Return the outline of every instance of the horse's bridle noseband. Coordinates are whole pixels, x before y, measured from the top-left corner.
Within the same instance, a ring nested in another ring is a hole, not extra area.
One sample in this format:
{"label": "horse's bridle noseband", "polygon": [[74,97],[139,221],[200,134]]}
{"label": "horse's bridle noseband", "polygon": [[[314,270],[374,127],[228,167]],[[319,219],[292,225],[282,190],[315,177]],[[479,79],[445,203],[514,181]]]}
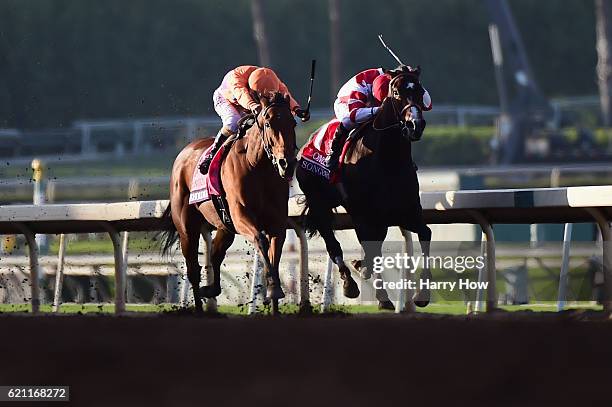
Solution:
{"label": "horse's bridle noseband", "polygon": [[404,115],[408,109],[419,109],[411,103],[403,107],[399,113],[395,103],[392,103],[396,118],[397,122],[388,126],[381,128],[377,128],[373,123],[372,128],[377,131],[382,131],[397,127],[399,127],[401,132],[404,137],[409,137],[410,131],[415,129],[413,124],[403,119]]}

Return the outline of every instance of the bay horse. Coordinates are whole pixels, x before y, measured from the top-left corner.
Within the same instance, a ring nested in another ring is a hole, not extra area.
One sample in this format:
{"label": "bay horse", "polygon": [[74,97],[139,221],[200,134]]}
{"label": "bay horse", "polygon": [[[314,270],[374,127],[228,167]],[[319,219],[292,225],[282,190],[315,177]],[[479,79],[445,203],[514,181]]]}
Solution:
{"label": "bay horse", "polygon": [[[359,131],[358,139],[349,146],[340,169],[341,184],[330,184],[328,180],[305,170],[300,164],[297,168],[296,177],[305,197],[305,208],[303,214],[305,228],[312,235],[318,232],[324,240],[329,256],[338,267],[343,282],[344,296],[355,299],[360,293],[343,258],[342,248],[332,232],[333,208],[343,206],[351,218],[359,241],[364,251],[364,259],[353,263],[364,279],[369,279],[372,273],[374,257],[381,256],[382,246],[390,226],[399,226],[418,234],[423,254],[428,257],[432,232],[424,222],[419,194],[419,184],[411,152],[411,142],[421,139],[426,124],[422,112],[424,90],[419,81],[420,70],[409,74],[403,73],[396,75],[389,84],[389,96],[385,98],[374,120],[363,125]],[[393,306],[385,290],[376,290],[379,307],[388,309]],[[414,300],[416,305],[422,307],[428,305],[430,294],[428,290],[417,291]],[[426,267],[421,274],[421,278],[430,278],[430,271]],[[298,155],[301,159],[302,149]]]}
{"label": "bay horse", "polygon": [[[243,137],[233,141],[221,166],[221,178],[230,216],[233,222],[235,233],[222,222],[211,199],[196,206],[188,203],[192,179],[199,157],[212,143],[212,138],[195,140],[186,146],[178,155],[173,164],[170,181],[170,202],[163,217],[171,217],[174,228],[163,235],[162,253],[167,254],[175,242],[179,239],[182,253],[186,260],[187,275],[192,287],[196,312],[202,312],[202,298],[214,298],[221,293],[220,268],[227,251],[233,242],[236,233],[242,235],[253,244],[262,256],[267,284],[266,298],[273,302],[273,313],[278,313],[278,300],[284,296],[278,271],[288,218],[289,180],[292,176],[296,163],[296,142],[295,129],[296,123],[290,110],[289,98],[277,93],[270,96],[259,96],[262,111],[255,119],[255,123]],[[198,261],[198,249],[199,237],[203,226],[217,229],[212,243],[211,260],[215,281],[200,288],[201,267]]]}

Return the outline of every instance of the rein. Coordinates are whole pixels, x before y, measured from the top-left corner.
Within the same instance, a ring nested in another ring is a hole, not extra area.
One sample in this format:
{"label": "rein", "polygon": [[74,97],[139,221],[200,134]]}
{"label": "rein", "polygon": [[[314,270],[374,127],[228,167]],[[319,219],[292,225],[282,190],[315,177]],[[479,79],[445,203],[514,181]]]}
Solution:
{"label": "rein", "polygon": [[375,119],[372,124],[372,128],[376,131],[384,131],[392,128],[399,127],[401,130],[402,134],[408,134],[410,128],[405,120],[401,120],[407,110],[413,107],[413,104],[408,104],[398,113],[395,103],[392,103],[397,122],[388,126],[381,128],[377,128],[375,125]]}

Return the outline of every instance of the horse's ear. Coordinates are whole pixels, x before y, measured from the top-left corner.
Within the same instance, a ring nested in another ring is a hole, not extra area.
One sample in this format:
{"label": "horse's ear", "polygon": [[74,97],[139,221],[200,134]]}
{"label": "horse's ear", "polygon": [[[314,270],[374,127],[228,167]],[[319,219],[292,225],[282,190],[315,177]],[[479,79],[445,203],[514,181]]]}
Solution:
{"label": "horse's ear", "polygon": [[380,129],[391,126],[397,122],[397,118],[392,104],[395,103],[395,99],[392,97],[386,97],[383,101],[373,123],[373,127]]}
{"label": "horse's ear", "polygon": [[269,101],[266,97],[262,96],[259,98],[259,102],[263,105],[261,106],[267,107],[269,105]]}

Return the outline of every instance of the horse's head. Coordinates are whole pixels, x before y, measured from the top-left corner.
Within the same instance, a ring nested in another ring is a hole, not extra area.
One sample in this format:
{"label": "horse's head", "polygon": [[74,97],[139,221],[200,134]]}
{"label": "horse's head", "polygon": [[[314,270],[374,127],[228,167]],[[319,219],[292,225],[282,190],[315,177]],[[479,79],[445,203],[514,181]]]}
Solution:
{"label": "horse's head", "polygon": [[284,97],[281,93],[276,93],[272,96],[259,98],[263,108],[257,119],[257,124],[261,133],[265,152],[281,177],[286,178],[291,178],[297,162],[296,157],[296,138],[295,131],[296,123],[290,109],[289,96]]}
{"label": "horse's head", "polygon": [[423,134],[426,124],[422,111],[425,105],[423,99],[426,91],[421,84],[419,79],[420,73],[420,67],[413,69],[408,68],[404,69],[398,69],[388,72],[393,76],[389,84],[389,90],[388,97],[393,99],[393,104],[395,109],[398,113],[398,118],[403,135],[410,138],[413,141],[420,140]]}

